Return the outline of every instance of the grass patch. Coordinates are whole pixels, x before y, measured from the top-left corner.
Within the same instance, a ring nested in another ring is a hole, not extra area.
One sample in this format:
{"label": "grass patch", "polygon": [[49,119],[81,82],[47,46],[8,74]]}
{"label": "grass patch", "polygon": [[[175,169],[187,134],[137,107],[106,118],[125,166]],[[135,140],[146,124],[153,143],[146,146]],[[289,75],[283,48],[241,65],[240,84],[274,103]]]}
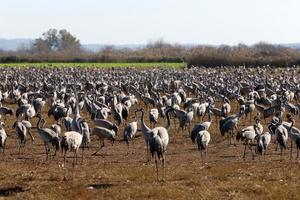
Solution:
{"label": "grass patch", "polygon": [[80,67],[87,68],[85,67],[99,68],[103,68],[122,67],[135,68],[139,69],[158,68],[171,68],[180,69],[187,65],[185,64],[187,63],[171,63],[160,62],[156,63],[0,63],[0,67]]}

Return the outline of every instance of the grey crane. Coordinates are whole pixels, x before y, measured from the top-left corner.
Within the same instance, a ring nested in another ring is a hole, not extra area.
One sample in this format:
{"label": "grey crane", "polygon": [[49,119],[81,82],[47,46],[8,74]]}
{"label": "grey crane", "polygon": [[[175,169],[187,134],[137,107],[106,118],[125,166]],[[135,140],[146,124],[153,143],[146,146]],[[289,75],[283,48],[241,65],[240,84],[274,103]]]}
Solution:
{"label": "grey crane", "polygon": [[290,127],[287,127],[289,125],[283,122],[283,126],[286,127],[288,132],[291,143],[290,149],[290,159],[292,159],[293,145],[294,142],[296,144],[297,154],[297,158],[299,157],[300,141],[300,130],[293,126],[295,122],[291,114],[287,114],[288,122],[290,123]]}
{"label": "grey crane", "polygon": [[287,148],[288,132],[288,130],[282,125],[282,121],[280,118],[280,122],[276,125],[278,125],[275,131],[275,137],[277,145],[276,149],[277,149],[279,144],[281,151],[281,160],[282,158],[283,150]]}
{"label": "grey crane", "polygon": [[114,130],[115,134],[117,135],[119,129],[117,125],[113,123],[108,120],[102,119],[95,119],[94,117],[93,121],[95,125],[96,126],[105,128],[110,130]]}
{"label": "grey crane", "polygon": [[136,110],[135,112],[135,120],[132,122],[128,124],[127,125],[124,130],[123,134],[124,138],[124,140],[127,144],[129,150],[129,140],[133,140],[137,131],[137,119]]}
{"label": "grey crane", "polygon": [[110,130],[106,128],[97,126],[92,130],[92,134],[90,135],[96,135],[98,137],[100,146],[92,155],[96,155],[104,146],[104,140],[107,139],[113,141],[115,141],[116,135],[115,131],[114,130]]}
{"label": "grey crane", "polygon": [[180,125],[179,125],[182,130],[183,133],[183,130],[188,124],[189,128],[189,133],[190,131],[190,125],[192,121],[194,112],[193,111],[190,107],[186,113],[186,111],[174,108],[173,109],[173,110],[175,114],[176,117],[178,118],[179,122]]}
{"label": "grey crane", "polygon": [[74,131],[70,131],[64,133],[60,144],[61,148],[64,153],[63,165],[65,168],[66,162],[66,155],[68,150],[74,152],[73,159],[73,169],[76,163],[77,165],[77,161],[78,155],[77,157],[78,150],[82,142],[83,137],[81,133]]}
{"label": "grey crane", "polygon": [[193,128],[191,132],[191,139],[194,144],[196,140],[196,138],[199,132],[204,130],[208,131],[208,130],[212,123],[210,111],[208,115],[209,117],[209,121],[204,122],[196,124]]}
{"label": "grey crane", "polygon": [[219,128],[222,136],[224,136],[226,132],[227,134],[228,132],[228,145],[232,144],[231,143],[231,139],[233,136],[233,129],[235,128],[237,131],[237,125],[240,119],[244,114],[244,112],[239,112],[238,114],[224,118],[224,117],[220,120],[219,124]]}
{"label": "grey crane", "polygon": [[90,141],[91,143],[90,136],[90,132],[91,132],[87,122],[84,120],[83,119],[80,123],[81,132],[83,137],[82,140],[82,148],[85,149],[83,148],[88,148],[89,150]]}
{"label": "grey crane", "polygon": [[202,130],[200,131],[199,131],[196,137],[197,147],[198,145],[198,150],[199,150],[201,154],[201,158],[203,161],[203,151],[206,157],[208,150],[208,146],[211,138],[210,133],[206,130]]}
{"label": "grey crane", "polygon": [[0,115],[4,115],[5,118],[3,119],[6,120],[6,116],[9,115],[13,115],[13,110],[9,108],[5,107],[1,107],[0,110]]}
{"label": "grey crane", "polygon": [[[147,161],[151,160],[150,159],[149,154],[149,148],[150,132],[154,131],[154,133],[158,133],[162,132],[162,135],[166,135],[168,128],[169,130],[170,124],[169,112],[173,110],[171,107],[168,107],[167,112],[166,110],[167,122],[168,122],[166,127],[157,127],[153,129],[151,129],[145,124],[144,117],[144,110],[143,108],[136,110],[136,112],[140,112],[142,113],[141,120],[141,126],[143,135],[146,143],[147,151]],[[163,139],[165,144],[168,143],[169,138],[167,135],[166,138]],[[154,154],[151,155],[154,156]],[[154,135],[153,136],[154,138]]]}
{"label": "grey crane", "polygon": [[4,130],[5,125],[2,121],[0,124],[0,151],[2,148],[2,152],[4,156],[6,143],[7,135],[5,129]]}
{"label": "grey crane", "polygon": [[262,133],[257,125],[254,125],[254,129],[256,134],[256,141],[257,139],[256,148],[257,151],[261,156],[263,153],[264,150],[264,155],[266,155],[268,145],[270,144],[271,140],[271,134],[268,132],[266,132]]}
{"label": "grey crane", "polygon": [[[45,148],[46,156],[46,160],[48,160],[49,152],[50,151],[49,144],[50,143],[55,147],[55,151],[53,155],[52,154],[53,158],[56,154],[56,151],[59,150],[60,143],[60,139],[57,133],[52,130],[53,129],[47,128],[42,128],[45,123],[45,122],[44,118],[43,120],[40,114],[39,114],[35,117],[39,118],[38,121],[37,126],[38,132],[42,141],[43,141]],[[41,127],[41,123],[43,124]]]}
{"label": "grey crane", "polygon": [[244,143],[244,147],[245,145],[243,157],[245,160],[246,152],[246,148],[248,147],[250,150],[252,154],[252,158],[254,161],[254,152],[252,150],[252,145],[254,144],[256,136],[255,128],[253,129],[243,129],[239,131],[238,132],[236,138],[237,141],[243,141]]}
{"label": "grey crane", "polygon": [[21,148],[24,148],[26,143],[26,136],[27,130],[23,123],[19,121],[16,121],[13,125],[12,129],[13,128],[16,129],[17,136],[19,140],[19,148],[18,152],[20,155]]}

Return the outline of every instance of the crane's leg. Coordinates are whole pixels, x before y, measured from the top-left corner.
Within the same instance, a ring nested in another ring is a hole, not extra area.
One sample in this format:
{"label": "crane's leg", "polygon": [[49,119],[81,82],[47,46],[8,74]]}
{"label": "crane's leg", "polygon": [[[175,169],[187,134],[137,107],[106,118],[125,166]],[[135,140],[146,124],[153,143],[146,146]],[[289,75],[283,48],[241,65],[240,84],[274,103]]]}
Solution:
{"label": "crane's leg", "polygon": [[95,153],[91,154],[94,155],[96,155],[104,146],[104,138],[103,140],[100,139],[99,142],[100,145],[101,143],[101,141],[102,141],[102,145],[100,146],[101,147],[97,149]]}
{"label": "crane's leg", "polygon": [[134,154],[134,138],[132,138],[131,141],[132,141],[131,150],[132,150],[131,154]]}
{"label": "crane's leg", "polygon": [[48,159],[48,155],[49,151],[48,153],[48,148],[46,143],[44,143],[46,154],[46,162]]}
{"label": "crane's leg", "polygon": [[21,149],[22,143],[20,143],[18,151],[19,156],[20,155],[20,151]]}
{"label": "crane's leg", "polygon": [[293,143],[292,138],[291,140],[291,144],[290,157],[290,161],[292,159],[292,155]]}
{"label": "crane's leg", "polygon": [[26,139],[24,139],[24,142],[22,147],[23,149],[23,154],[25,154],[25,152],[26,148],[25,150]]}
{"label": "crane's leg", "polygon": [[243,146],[245,146],[244,151],[243,157],[245,160],[246,152],[246,144]]}
{"label": "crane's leg", "polygon": [[67,166],[66,165],[66,154],[67,152],[65,148],[64,152],[64,156],[63,163],[64,163],[63,167]]}
{"label": "crane's leg", "polygon": [[82,147],[82,163],[83,165],[84,157],[84,147]]}
{"label": "crane's leg", "polygon": [[6,140],[3,145],[3,153],[2,151],[4,157],[5,153]]}
{"label": "crane's leg", "polygon": [[165,179],[165,157],[163,153],[162,157],[162,161],[163,173],[163,182]]}
{"label": "crane's leg", "polygon": [[283,147],[281,147],[281,152],[280,156],[281,158],[281,162],[283,159]]}
{"label": "crane's leg", "polygon": [[267,155],[267,146],[265,149],[264,155]]}
{"label": "crane's leg", "polygon": [[75,164],[77,165],[78,161],[78,149],[74,150],[76,151],[76,160]]}
{"label": "crane's leg", "polygon": [[252,155],[252,160],[254,160],[254,153],[253,153],[251,144],[248,145]]}
{"label": "crane's leg", "polygon": [[73,169],[75,167],[76,155],[76,150],[74,150],[73,161]]}
{"label": "crane's leg", "polygon": [[130,152],[129,142],[127,138],[125,141],[126,141],[127,147],[127,151],[126,156],[128,156]]}
{"label": "crane's leg", "polygon": [[150,162],[151,161],[151,157],[149,147],[149,141],[147,144],[147,157],[148,161],[146,162]]}
{"label": "crane's leg", "polygon": [[232,130],[228,131],[230,132],[229,137],[229,145],[233,144],[232,143],[231,141],[232,137]]}
{"label": "crane's leg", "polygon": [[155,155],[155,161],[156,169],[157,181],[159,181],[158,172],[158,163],[156,153]]}
{"label": "crane's leg", "polygon": [[35,141],[35,140],[31,132],[31,129],[29,129],[28,132],[31,138],[33,144]]}
{"label": "crane's leg", "polygon": [[203,162],[203,158],[202,149],[200,149],[201,159]]}
{"label": "crane's leg", "polygon": [[52,156],[52,160],[56,155],[56,147]]}
{"label": "crane's leg", "polygon": [[230,132],[227,133],[228,146],[230,146]]}

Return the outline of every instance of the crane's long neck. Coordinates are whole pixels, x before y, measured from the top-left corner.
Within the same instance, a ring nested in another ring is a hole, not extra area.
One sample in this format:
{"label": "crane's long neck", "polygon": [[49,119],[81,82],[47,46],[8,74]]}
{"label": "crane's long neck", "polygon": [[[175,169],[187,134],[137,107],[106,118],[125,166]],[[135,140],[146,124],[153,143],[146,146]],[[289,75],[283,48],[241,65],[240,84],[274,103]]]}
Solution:
{"label": "crane's long neck", "polygon": [[258,126],[256,124],[252,127],[254,127],[254,132],[255,130],[256,135],[259,135],[259,133],[257,129],[258,129]]}
{"label": "crane's long neck", "polygon": [[83,124],[82,126],[83,121],[80,121],[79,124],[79,129],[81,136],[83,133],[83,126],[82,128]]}
{"label": "crane's long neck", "polygon": [[279,119],[279,123],[277,124],[281,125],[282,123],[282,116],[280,114]]}
{"label": "crane's long neck", "polygon": [[137,122],[138,119],[137,118],[136,111],[134,115],[135,115],[134,121]]}
{"label": "crane's long neck", "polygon": [[41,128],[41,120],[42,118],[40,116],[37,124],[37,129],[40,130]]}
{"label": "crane's long neck", "polygon": [[167,121],[167,126],[165,128],[168,130],[170,128],[170,124],[169,111],[166,113]]}
{"label": "crane's long neck", "polygon": [[294,124],[294,120],[291,120],[291,126],[290,126],[288,131],[290,132],[291,131]]}
{"label": "crane's long neck", "polygon": [[67,107],[66,116],[69,116],[69,112],[70,106]]}
{"label": "crane's long neck", "polygon": [[140,111],[142,112],[141,120],[142,130],[145,131],[150,131],[151,129],[145,124],[144,119],[144,111]]}
{"label": "crane's long neck", "polygon": [[75,113],[76,117],[80,117],[80,112],[78,103],[76,100],[75,109]]}
{"label": "crane's long neck", "polygon": [[270,134],[274,134],[274,132],[272,128],[272,124],[270,124],[269,126],[268,124],[268,129],[270,132]]}

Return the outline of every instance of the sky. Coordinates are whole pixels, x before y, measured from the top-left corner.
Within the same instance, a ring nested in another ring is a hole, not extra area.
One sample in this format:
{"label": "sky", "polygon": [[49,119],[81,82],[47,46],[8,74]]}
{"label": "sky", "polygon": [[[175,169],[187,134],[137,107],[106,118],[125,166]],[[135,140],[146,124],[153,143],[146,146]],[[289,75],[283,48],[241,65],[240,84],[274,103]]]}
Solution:
{"label": "sky", "polygon": [[0,5],[0,38],[10,39],[15,38],[39,38],[48,28],[66,29],[76,36],[84,44],[96,43],[101,44],[143,44],[160,39],[170,43],[193,44],[206,44],[217,45],[222,44],[235,45],[241,43],[250,45],[262,41],[272,43],[289,43],[300,42],[300,0],[294,0],[25,0],[1,0]]}

